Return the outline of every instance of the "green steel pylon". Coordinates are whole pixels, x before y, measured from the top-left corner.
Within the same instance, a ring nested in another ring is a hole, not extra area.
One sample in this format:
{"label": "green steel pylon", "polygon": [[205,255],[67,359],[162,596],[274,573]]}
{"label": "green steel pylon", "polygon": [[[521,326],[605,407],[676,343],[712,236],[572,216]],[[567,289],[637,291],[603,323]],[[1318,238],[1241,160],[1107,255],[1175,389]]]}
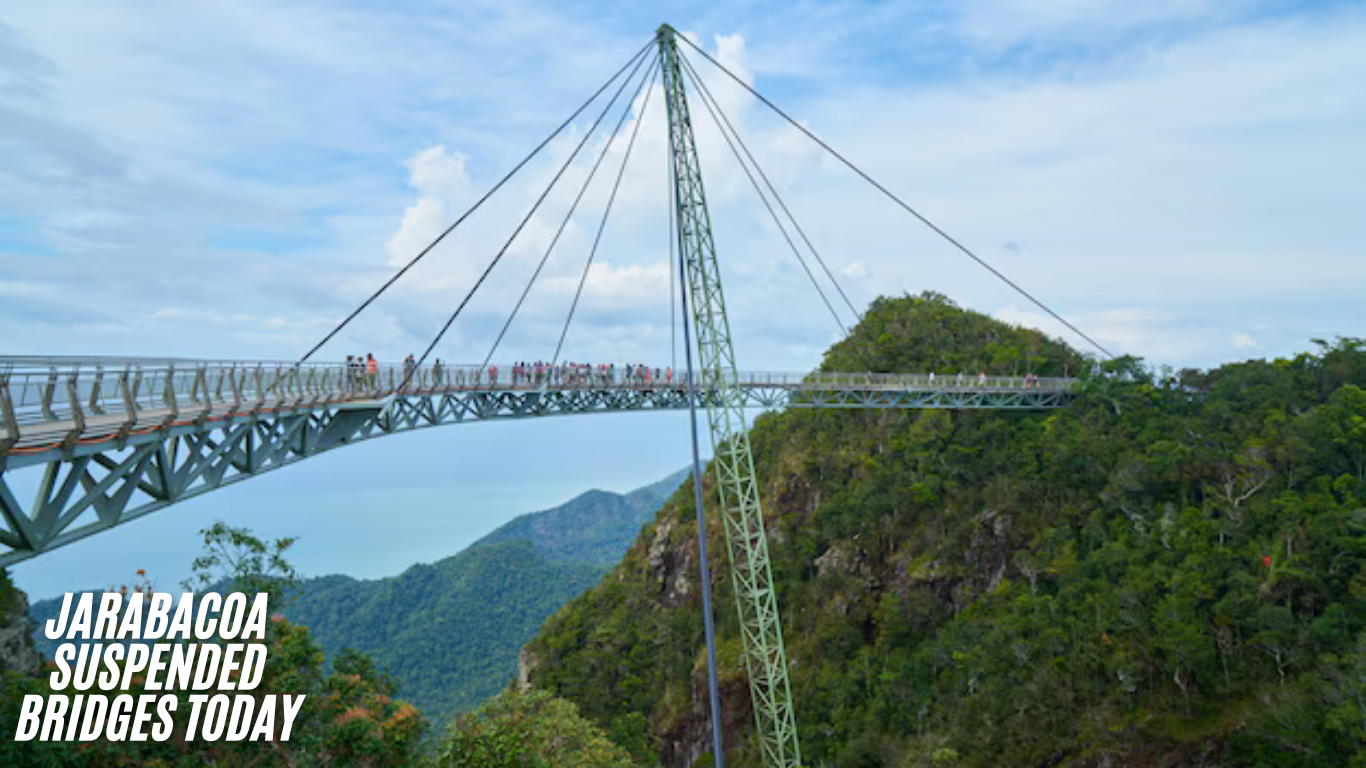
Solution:
{"label": "green steel pylon", "polygon": [[662,72],[668,112],[679,242],[689,284],[699,362],[700,389],[717,394],[706,400],[715,472],[754,712],[765,764],[774,768],[794,768],[801,763],[779,615],[770,567],[760,499],[739,390],[737,370],[713,239],[673,27],[662,25],[658,33]]}

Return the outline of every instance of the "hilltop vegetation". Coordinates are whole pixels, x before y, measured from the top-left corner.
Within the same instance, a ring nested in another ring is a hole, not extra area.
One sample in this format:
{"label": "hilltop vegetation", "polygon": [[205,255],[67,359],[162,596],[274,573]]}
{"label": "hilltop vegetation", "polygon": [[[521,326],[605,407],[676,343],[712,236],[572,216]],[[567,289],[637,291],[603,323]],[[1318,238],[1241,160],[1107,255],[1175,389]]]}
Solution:
{"label": "hilltop vegetation", "polygon": [[[851,337],[828,352],[831,369],[1033,372],[1044,376],[1083,371],[1086,391],[1072,407],[1054,412],[791,412],[758,418],[751,435],[763,496],[805,763],[838,766],[1366,766],[1366,343],[1347,338],[1291,359],[1230,364],[1211,371],[1152,372],[1128,357],[1092,369],[1065,345],[927,296],[877,301]],[[573,701],[642,764],[688,765],[707,751],[701,623],[696,590],[695,522],[690,492],[673,497],[609,576],[552,617],[532,645],[534,685]],[[724,557],[715,566],[724,719],[730,735],[729,764],[756,766],[748,699]],[[724,552],[720,524],[712,522],[712,552]]]}

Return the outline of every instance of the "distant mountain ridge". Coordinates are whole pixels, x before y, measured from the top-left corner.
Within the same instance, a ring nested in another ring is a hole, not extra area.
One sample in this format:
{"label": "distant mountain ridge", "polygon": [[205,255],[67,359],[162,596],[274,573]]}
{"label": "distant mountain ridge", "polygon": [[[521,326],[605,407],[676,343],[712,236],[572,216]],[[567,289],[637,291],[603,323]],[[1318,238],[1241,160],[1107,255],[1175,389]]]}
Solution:
{"label": "distant mountain ridge", "polygon": [[610,567],[617,562],[639,533],[641,528],[690,474],[690,470],[682,470],[658,482],[624,494],[593,489],[558,507],[519,516],[476,542],[475,546],[519,539],[530,541],[552,561],[584,563]]}
{"label": "distant mountain ridge", "polygon": [[[400,683],[399,695],[416,705],[435,721],[475,705],[503,688],[516,674],[520,648],[537,633],[545,619],[574,597],[595,585],[622,555],[689,472],[684,471],[626,494],[592,489],[559,506],[519,516],[458,553],[435,562],[415,564],[396,576],[369,581],[336,574],[306,579],[285,615],[308,628],[331,659],[345,647],[369,653],[376,664],[394,675]],[[35,602],[29,612],[37,648],[50,656],[54,645],[42,635],[43,622],[60,612],[61,598]]]}

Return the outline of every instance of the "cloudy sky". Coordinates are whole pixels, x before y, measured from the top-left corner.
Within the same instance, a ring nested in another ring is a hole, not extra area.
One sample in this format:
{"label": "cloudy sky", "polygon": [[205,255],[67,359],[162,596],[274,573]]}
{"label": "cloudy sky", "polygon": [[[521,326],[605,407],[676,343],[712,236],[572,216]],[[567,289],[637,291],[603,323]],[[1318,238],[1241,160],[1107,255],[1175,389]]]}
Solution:
{"label": "cloudy sky", "polygon": [[[1295,353],[1316,337],[1362,334],[1366,258],[1366,12],[1358,2],[1039,0],[682,3],[494,2],[104,2],[7,3],[0,20],[0,354],[121,354],[286,359],[300,355],[506,172],[646,42],[662,20],[673,24],[898,194],[1112,350],[1180,367]],[[307,571],[380,575],[449,553],[518,512],[555,504],[592,485],[627,491],[686,463],[686,423],[672,416],[624,416],[540,424],[483,425],[377,442],[203,498],[16,568],[16,579],[39,595],[119,579],[139,566],[178,580],[191,554],[192,531],[217,518],[300,539],[298,559]],[[608,157],[502,345],[499,359],[547,357],[553,349],[634,123],[642,128],[565,349],[568,358],[669,363],[670,336],[665,121],[658,90],[640,97],[614,142],[595,134],[435,353],[446,360],[482,360],[600,150]],[[1057,332],[1033,307],[901,212],[694,55],[700,71],[857,306],[880,294],[938,290],[979,311]],[[742,366],[796,371],[811,366],[839,331],[700,106],[693,111]],[[422,349],[588,129],[604,98],[320,355],[328,359],[368,350],[389,361]]]}

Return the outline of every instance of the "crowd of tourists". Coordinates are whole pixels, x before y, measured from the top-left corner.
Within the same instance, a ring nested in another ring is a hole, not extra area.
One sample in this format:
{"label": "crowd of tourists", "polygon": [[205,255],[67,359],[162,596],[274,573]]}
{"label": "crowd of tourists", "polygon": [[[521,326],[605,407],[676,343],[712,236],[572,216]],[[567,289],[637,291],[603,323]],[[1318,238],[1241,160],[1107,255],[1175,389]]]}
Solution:
{"label": "crowd of tourists", "polygon": [[[673,368],[654,368],[638,364],[627,364],[619,368],[615,364],[565,363],[553,364],[541,362],[520,362],[513,365],[510,373],[512,385],[586,386],[672,384],[674,376]],[[496,383],[496,367],[490,369],[490,380]]]}
{"label": "crowd of tourists", "polygon": [[[988,377],[985,372],[979,372],[975,378],[961,371],[953,379],[941,378],[937,381],[944,383],[951,381],[954,386],[988,386]],[[1037,387],[1038,378],[1034,373],[1028,372],[1022,377],[1025,390]],[[936,382],[936,373],[931,371],[928,375],[928,383],[933,386]]]}
{"label": "crowd of tourists", "polygon": [[372,388],[377,384],[378,372],[378,363],[371,352],[365,355],[347,355],[346,362],[347,381],[350,389]]}
{"label": "crowd of tourists", "polygon": [[[637,364],[618,366],[614,364],[518,362],[505,372],[496,365],[446,367],[438,357],[431,367],[429,379],[418,375],[416,358],[410,354],[402,361],[402,379],[393,383],[403,390],[429,385],[434,387],[455,386],[496,385],[503,381],[514,387],[565,386],[668,386],[674,383],[675,373],[671,367],[660,368]],[[375,389],[379,384],[379,366],[372,352],[364,355],[346,356],[347,383],[351,389]]]}

